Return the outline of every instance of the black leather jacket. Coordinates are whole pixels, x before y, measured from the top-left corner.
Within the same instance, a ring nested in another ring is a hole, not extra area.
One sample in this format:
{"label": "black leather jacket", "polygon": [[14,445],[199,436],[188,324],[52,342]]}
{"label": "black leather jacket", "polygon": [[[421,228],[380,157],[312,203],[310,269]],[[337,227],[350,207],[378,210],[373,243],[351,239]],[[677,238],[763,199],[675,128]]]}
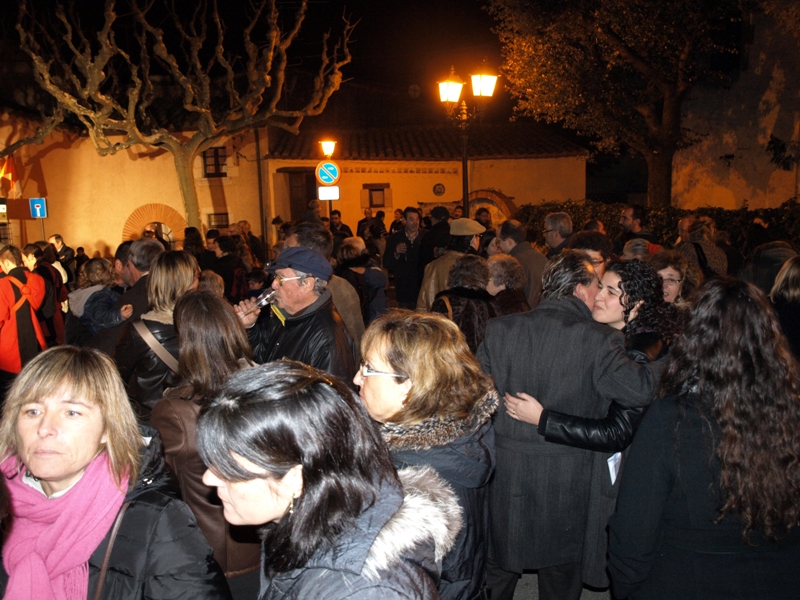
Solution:
{"label": "black leather jacket", "polygon": [[296,315],[285,315],[284,323],[273,313],[265,324],[258,323],[248,330],[248,337],[253,350],[254,361],[260,364],[284,358],[299,361],[318,369],[328,372],[341,378],[352,387],[352,379],[357,369],[354,344],[339,314],[333,305],[330,291],[325,289],[317,301]]}
{"label": "black leather jacket", "polygon": [[[161,360],[137,332],[132,323],[128,323],[116,348],[113,358],[126,385],[128,395],[134,402],[134,408],[142,421],[149,422],[150,410],[162,396],[165,389],[174,386],[177,382],[177,376]],[[178,341],[176,332],[173,324],[143,318],[142,321],[153,335],[177,361],[178,355]]]}
{"label": "black leather jacket", "polygon": [[[547,441],[602,452],[620,452],[631,444],[634,435],[645,414],[647,407],[626,407],[613,401],[609,407],[607,415],[602,419],[584,418],[546,409],[542,412],[537,430]],[[642,332],[631,336],[626,342],[626,348],[629,358],[643,364],[659,359],[667,354],[668,346],[659,334],[652,332]]]}

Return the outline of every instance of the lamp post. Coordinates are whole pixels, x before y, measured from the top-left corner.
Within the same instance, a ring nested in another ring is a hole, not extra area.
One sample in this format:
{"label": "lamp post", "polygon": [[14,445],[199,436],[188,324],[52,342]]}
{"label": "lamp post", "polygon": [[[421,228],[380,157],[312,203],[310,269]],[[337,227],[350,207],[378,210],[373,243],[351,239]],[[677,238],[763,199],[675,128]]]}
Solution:
{"label": "lamp post", "polygon": [[341,171],[339,165],[331,159],[337,142],[325,137],[320,143],[325,160],[318,164],[315,173],[318,184],[317,191],[319,200],[325,200],[329,201],[328,207],[329,213],[332,209],[332,201],[340,198],[337,183],[341,175]]}
{"label": "lamp post", "polygon": [[471,113],[465,100],[460,100],[464,82],[456,75],[453,66],[446,81],[439,82],[440,100],[444,103],[448,117],[455,120],[461,131],[462,155],[462,199],[464,215],[469,218],[468,137],[468,129],[470,121],[475,119],[484,106],[486,99],[493,95],[497,79],[497,75],[491,72],[484,61],[479,74],[471,75],[473,95],[476,100]]}

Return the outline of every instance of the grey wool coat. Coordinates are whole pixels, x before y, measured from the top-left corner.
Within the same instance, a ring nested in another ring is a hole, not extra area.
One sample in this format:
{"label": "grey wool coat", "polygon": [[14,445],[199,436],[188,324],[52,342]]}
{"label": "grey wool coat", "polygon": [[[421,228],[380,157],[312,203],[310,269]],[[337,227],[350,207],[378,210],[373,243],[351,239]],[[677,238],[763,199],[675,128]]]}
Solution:
{"label": "grey wool coat", "polygon": [[[612,455],[548,442],[538,434],[536,426],[512,419],[502,405],[495,415],[496,469],[490,488],[490,555],[506,571],[517,572],[574,562],[582,563],[582,578],[585,583],[600,587],[609,585],[605,570],[606,543],[605,524],[614,508],[619,480],[612,487],[606,460]],[[494,377],[498,394],[526,392],[539,400],[545,408],[591,418],[605,417],[612,399],[625,406],[644,406],[650,402],[663,366],[663,360],[643,366],[627,358],[622,333],[594,321],[587,306],[577,298],[546,299],[534,310],[491,320],[477,356],[485,372]]]}

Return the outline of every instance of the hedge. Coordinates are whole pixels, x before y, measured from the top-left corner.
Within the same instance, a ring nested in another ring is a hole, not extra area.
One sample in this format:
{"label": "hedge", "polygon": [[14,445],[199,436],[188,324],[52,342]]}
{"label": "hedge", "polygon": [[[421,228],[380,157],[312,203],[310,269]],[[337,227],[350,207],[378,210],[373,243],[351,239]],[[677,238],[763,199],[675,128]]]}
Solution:
{"label": "hedge", "polygon": [[[769,224],[771,239],[797,242],[800,238],[800,203],[795,199],[791,199],[776,208],[749,210],[746,203],[739,209],[733,210],[711,207],[688,210],[670,206],[648,209],[648,226],[659,240],[671,245],[677,237],[677,224],[680,219],[689,214],[711,217],[715,222],[718,230],[728,232],[732,246],[743,248],[747,230],[756,218],[760,218]],[[535,232],[539,241],[544,242],[541,232],[545,215],[552,212],[566,212],[572,219],[575,231],[579,231],[588,219],[600,219],[604,224],[608,235],[613,238],[619,233],[619,217],[626,204],[608,204],[586,200],[578,201],[570,200],[562,203],[551,202],[543,204],[522,206],[514,217],[525,225],[531,232]]]}

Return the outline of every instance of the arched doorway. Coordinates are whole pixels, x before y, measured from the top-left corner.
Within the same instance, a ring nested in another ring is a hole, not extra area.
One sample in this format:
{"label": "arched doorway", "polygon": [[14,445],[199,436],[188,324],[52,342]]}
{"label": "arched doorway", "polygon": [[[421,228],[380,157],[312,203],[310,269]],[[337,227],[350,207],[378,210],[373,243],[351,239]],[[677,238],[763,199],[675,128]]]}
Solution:
{"label": "arched doorway", "polygon": [[123,241],[140,239],[145,228],[149,225],[171,244],[173,248],[182,246],[184,229],[188,226],[186,219],[174,209],[166,205],[155,203],[139,206],[128,218],[124,226],[122,237]]}
{"label": "arched doorway", "polygon": [[469,193],[469,201],[470,217],[474,219],[476,211],[480,208],[487,208],[490,212],[492,216],[492,223],[499,224],[513,216],[518,210],[512,198],[494,190],[477,190]]}

